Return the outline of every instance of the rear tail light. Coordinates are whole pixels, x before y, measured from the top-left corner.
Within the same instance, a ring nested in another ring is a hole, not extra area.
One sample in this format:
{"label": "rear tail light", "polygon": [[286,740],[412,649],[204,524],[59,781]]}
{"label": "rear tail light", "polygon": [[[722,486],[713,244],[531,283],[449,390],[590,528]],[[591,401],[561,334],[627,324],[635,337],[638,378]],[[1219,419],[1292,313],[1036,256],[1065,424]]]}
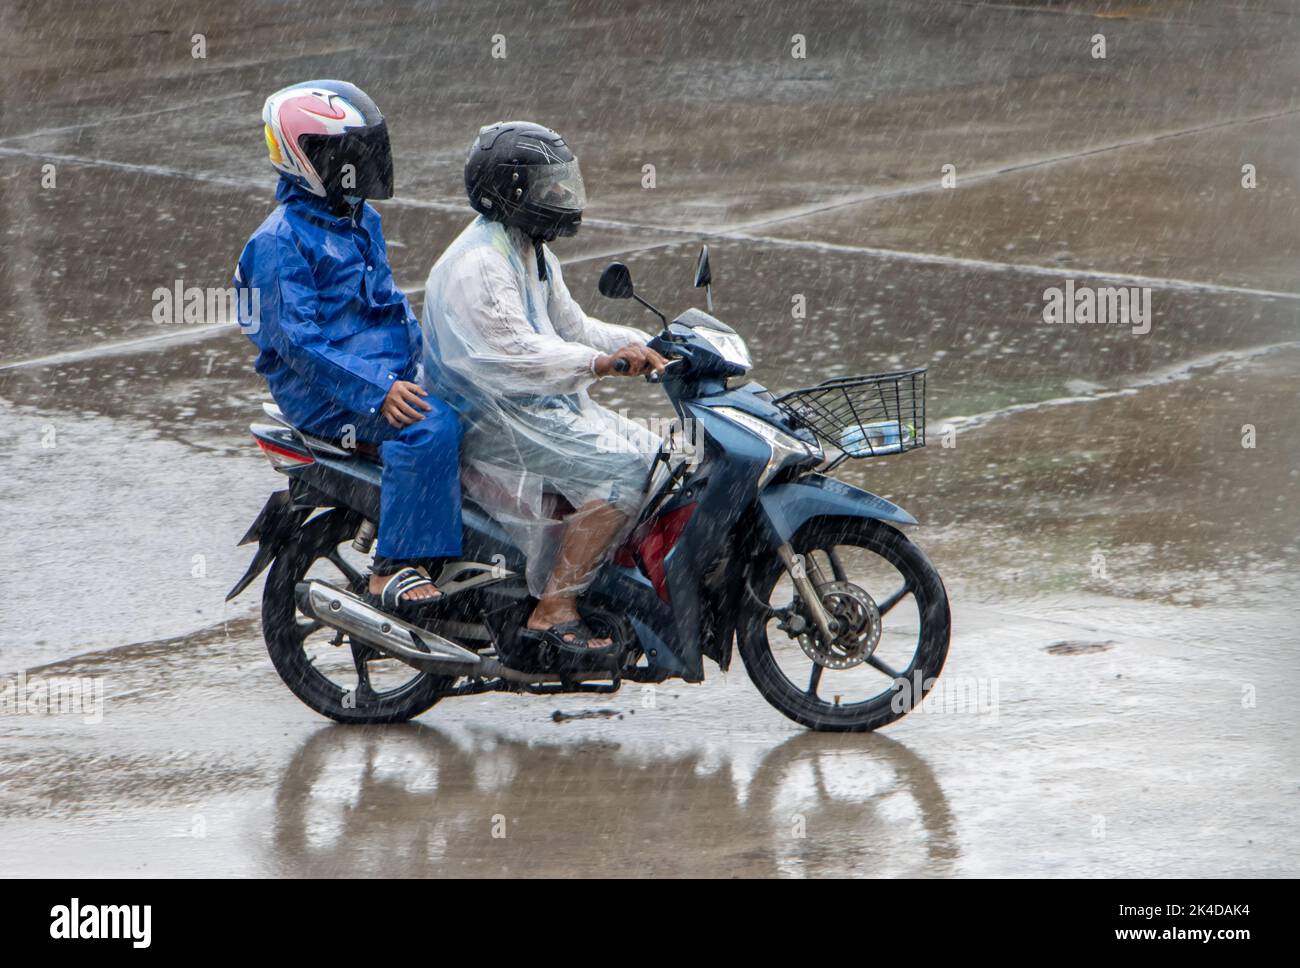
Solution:
{"label": "rear tail light", "polygon": [[261,438],[254,438],[257,444],[275,469],[279,470],[302,466],[314,463],[314,459],[309,455],[305,454],[282,447]]}

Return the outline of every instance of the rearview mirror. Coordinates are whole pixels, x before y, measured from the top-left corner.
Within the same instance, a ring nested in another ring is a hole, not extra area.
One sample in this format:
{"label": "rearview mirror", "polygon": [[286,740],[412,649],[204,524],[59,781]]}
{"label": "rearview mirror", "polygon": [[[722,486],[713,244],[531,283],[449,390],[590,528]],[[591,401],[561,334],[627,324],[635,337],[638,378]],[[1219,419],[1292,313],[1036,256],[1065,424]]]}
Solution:
{"label": "rearview mirror", "polygon": [[608,265],[601,275],[598,282],[598,290],[601,295],[613,299],[624,299],[631,298],[634,294],[634,289],[629,269],[623,263],[615,262]]}
{"label": "rearview mirror", "polygon": [[711,272],[708,245],[702,245],[697,261],[694,283],[695,288],[703,287],[706,291],[706,304],[709,312],[713,312],[713,307],[711,287]]}
{"label": "rearview mirror", "polygon": [[711,275],[708,245],[703,245],[698,256],[694,280],[694,287],[699,288],[711,285]]}

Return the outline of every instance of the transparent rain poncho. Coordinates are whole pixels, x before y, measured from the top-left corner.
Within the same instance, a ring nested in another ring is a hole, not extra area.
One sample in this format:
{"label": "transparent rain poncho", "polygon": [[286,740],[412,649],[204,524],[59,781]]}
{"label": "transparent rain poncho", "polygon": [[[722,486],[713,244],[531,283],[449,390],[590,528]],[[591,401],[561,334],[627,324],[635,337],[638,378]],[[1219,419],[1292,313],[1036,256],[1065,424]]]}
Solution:
{"label": "transparent rain poncho", "polygon": [[479,216],[434,264],[427,281],[423,314],[425,378],[431,390],[458,410],[463,420],[462,481],[466,493],[505,528],[528,557],[528,585],[535,596],[544,588],[563,529],[562,511],[612,503],[633,521],[646,496],[648,476],[662,441],[645,428],[593,402],[585,390],[594,382],[593,360],[631,343],[644,344],[649,337],[639,330],[603,322],[587,316],[566,289],[557,258],[543,247],[547,279],[540,280],[533,243],[517,230]]}

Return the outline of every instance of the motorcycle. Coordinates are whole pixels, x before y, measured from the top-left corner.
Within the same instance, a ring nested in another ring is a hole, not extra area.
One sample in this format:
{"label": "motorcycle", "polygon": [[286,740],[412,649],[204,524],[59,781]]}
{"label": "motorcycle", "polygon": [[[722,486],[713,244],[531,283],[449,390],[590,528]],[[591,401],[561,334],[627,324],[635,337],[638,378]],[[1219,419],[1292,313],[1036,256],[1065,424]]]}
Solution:
{"label": "motorcycle", "polygon": [[[630,535],[607,559],[578,603],[592,632],[618,641],[624,657],[618,670],[558,671],[521,646],[518,634],[534,604],[524,578],[526,559],[502,527],[466,497],[462,559],[447,564],[435,580],[444,594],[410,621],[384,613],[365,601],[366,567],[379,515],[380,467],[370,454],[304,433],[268,403],[263,408],[273,422],[252,424],[253,440],[290,485],[272,495],[240,543],[258,542],[255,557],[226,600],[241,593],[269,566],[262,599],[262,628],[272,663],[289,689],[312,710],[343,723],[395,723],[421,715],[441,699],[501,691],[542,695],[616,691],[625,683],[702,682],[705,657],[726,671],[737,648],[749,677],[764,698],[785,716],[816,731],[869,731],[897,720],[920,703],[942,670],[949,646],[951,617],[943,580],[923,553],[898,527],[917,523],[901,506],[830,476],[843,460],[906,453],[925,443],[925,369],[835,379],[777,396],[753,381],[732,387],[753,365],[743,338],[709,312],[690,308],[671,321],[636,291],[626,265],[611,263],[597,286],[606,298],[635,300],[659,317],[664,329],[648,344],[670,362],[647,380],[660,384],[677,416],[676,427],[703,445],[685,457],[670,439],[655,459],[654,486]],[[695,280],[713,309],[708,246],[697,260]]]}

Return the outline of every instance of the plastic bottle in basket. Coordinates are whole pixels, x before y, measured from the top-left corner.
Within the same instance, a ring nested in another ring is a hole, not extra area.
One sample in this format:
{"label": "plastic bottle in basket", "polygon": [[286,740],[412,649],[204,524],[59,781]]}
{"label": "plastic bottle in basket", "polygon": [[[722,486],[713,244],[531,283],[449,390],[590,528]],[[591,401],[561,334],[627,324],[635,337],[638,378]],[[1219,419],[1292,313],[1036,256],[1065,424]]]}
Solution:
{"label": "plastic bottle in basket", "polygon": [[910,425],[901,426],[898,420],[884,420],[863,425],[844,428],[840,436],[839,445],[850,457],[867,457],[900,452],[904,446],[912,444],[915,434],[914,428]]}

